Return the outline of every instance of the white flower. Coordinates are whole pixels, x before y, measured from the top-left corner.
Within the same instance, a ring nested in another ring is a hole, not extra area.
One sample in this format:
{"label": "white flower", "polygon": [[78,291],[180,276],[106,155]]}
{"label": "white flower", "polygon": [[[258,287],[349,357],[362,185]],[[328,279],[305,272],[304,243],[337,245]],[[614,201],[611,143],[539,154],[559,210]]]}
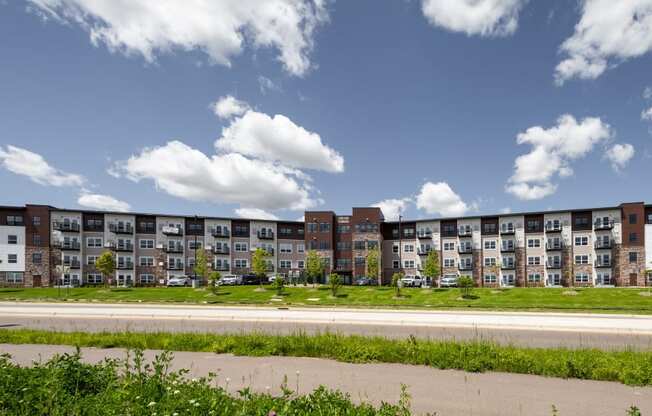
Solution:
{"label": "white flower", "polygon": [[175,395],[180,393],[180,391],[178,390],[174,390],[173,394],[175,394]]}
{"label": "white flower", "polygon": [[152,401],[146,406],[151,407],[156,405],[156,402]]}

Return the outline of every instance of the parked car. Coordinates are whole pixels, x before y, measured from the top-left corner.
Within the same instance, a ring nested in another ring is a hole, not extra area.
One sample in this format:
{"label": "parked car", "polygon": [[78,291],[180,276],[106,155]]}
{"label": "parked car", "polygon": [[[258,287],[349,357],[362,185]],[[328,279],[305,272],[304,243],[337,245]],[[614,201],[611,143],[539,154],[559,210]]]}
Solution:
{"label": "parked car", "polygon": [[266,277],[260,278],[257,275],[253,274],[245,274],[243,275],[242,276],[242,284],[247,285],[255,285],[264,284],[268,281]]}
{"label": "parked car", "polygon": [[457,287],[458,283],[458,280],[457,276],[443,276],[440,282],[440,287]]}
{"label": "parked car", "polygon": [[401,279],[402,285],[405,287],[421,287],[423,282],[422,278],[419,276],[409,275],[407,275]]}
{"label": "parked car", "polygon": [[268,277],[268,279],[267,279],[270,284],[274,282],[277,278],[283,279],[284,283],[288,283],[288,279],[286,277],[278,275],[275,275]]}
{"label": "parked car", "polygon": [[219,285],[238,285],[242,284],[242,276],[235,275],[229,274],[231,275],[225,275],[220,278],[216,283]]}
{"label": "parked car", "polygon": [[357,279],[356,279],[354,283],[358,286],[366,286],[375,285],[376,283],[376,281],[375,280],[368,277],[361,277]]}
{"label": "parked car", "polygon": [[178,276],[174,277],[171,277],[167,282],[167,286],[169,287],[190,286],[191,284],[191,280],[189,277],[185,276]]}

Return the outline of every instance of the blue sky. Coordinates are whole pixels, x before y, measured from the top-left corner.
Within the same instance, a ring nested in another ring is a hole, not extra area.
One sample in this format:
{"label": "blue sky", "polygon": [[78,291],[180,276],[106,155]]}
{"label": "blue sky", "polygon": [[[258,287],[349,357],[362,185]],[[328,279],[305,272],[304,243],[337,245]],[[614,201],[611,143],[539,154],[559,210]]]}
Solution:
{"label": "blue sky", "polygon": [[[214,9],[192,10],[202,2],[189,0],[165,18],[116,3],[94,9],[88,0],[11,1],[0,5],[0,161],[4,204],[45,203],[65,207],[128,208],[135,211],[214,215],[271,215],[294,220],[307,208],[349,212],[351,207],[385,202],[386,217],[394,215],[398,206],[410,218],[608,205],[629,201],[652,200],[652,123],[642,113],[652,106],[644,91],[651,84],[652,0],[636,1],[609,14],[609,22],[595,19],[606,6],[605,0],[529,2],[518,0],[463,0],[467,8],[438,0],[353,1],[275,0],[271,3],[290,7],[301,16],[298,24],[287,18],[283,28],[270,27],[251,2],[226,1]],[[242,104],[240,110],[219,118],[212,105],[228,95]],[[231,32],[223,19],[231,14],[244,23]],[[631,25],[641,25],[646,39],[638,39]],[[244,40],[234,47],[233,34]]]}

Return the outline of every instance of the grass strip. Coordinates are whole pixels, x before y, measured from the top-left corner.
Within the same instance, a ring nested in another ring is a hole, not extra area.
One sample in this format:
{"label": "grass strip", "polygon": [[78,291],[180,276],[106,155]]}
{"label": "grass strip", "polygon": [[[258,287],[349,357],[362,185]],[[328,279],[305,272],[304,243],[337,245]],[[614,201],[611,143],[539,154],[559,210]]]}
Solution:
{"label": "grass strip", "polygon": [[233,334],[181,333],[112,333],[56,332],[22,329],[0,331],[0,343],[73,345],[84,347],[143,349],[229,353],[242,356],[287,356],[325,358],[350,363],[394,363],[429,366],[440,369],[456,369],[471,372],[481,372],[492,371],[566,378],[620,382],[629,385],[647,386],[652,385],[652,351],[607,351],[595,349],[529,348],[501,345],[487,341],[451,341],[419,340],[411,336],[406,339],[391,339],[380,337],[353,336],[330,333],[311,335],[300,333],[289,335],[272,335],[257,333]]}

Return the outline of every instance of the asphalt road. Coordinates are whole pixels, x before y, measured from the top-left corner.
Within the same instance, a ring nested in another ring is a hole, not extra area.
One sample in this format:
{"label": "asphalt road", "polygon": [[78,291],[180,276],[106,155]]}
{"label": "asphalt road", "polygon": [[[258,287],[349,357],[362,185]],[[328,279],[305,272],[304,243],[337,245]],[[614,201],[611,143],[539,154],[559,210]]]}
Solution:
{"label": "asphalt road", "polygon": [[348,334],[377,335],[388,337],[403,337],[412,335],[423,338],[454,339],[489,339],[502,343],[547,347],[554,346],[612,348],[652,348],[652,316],[542,313],[381,310],[299,308],[188,306],[141,304],[81,304],[0,302],[0,328],[31,328],[66,331],[126,331],[210,332],[217,333],[249,331],[253,330],[271,333],[289,333],[301,330],[310,333],[326,330]]}
{"label": "asphalt road", "polygon": [[[559,416],[605,416],[624,415],[628,407],[635,404],[644,415],[652,414],[652,387],[630,387],[618,383],[548,378],[537,376],[500,373],[468,373],[452,370],[438,370],[430,367],[393,364],[352,364],[312,358],[282,357],[238,357],[205,353],[175,352],[171,369],[189,369],[188,377],[207,376],[209,372],[218,373],[218,384],[234,394],[245,386],[259,392],[281,393],[279,387],[286,375],[288,387],[304,395],[321,385],[349,393],[354,401],[363,401],[378,404],[382,401],[398,402],[402,383],[406,385],[411,396],[412,409],[415,414],[435,413],[442,416],[551,416],[553,404],[557,409]],[[56,353],[73,352],[73,347],[41,345],[12,345],[0,344],[0,352],[9,353],[18,364],[29,365],[35,360],[46,360]],[[124,358],[126,353],[124,349],[104,349],[82,348],[82,358],[88,362],[97,362],[107,357]],[[145,351],[146,357],[149,361],[158,351]]]}

